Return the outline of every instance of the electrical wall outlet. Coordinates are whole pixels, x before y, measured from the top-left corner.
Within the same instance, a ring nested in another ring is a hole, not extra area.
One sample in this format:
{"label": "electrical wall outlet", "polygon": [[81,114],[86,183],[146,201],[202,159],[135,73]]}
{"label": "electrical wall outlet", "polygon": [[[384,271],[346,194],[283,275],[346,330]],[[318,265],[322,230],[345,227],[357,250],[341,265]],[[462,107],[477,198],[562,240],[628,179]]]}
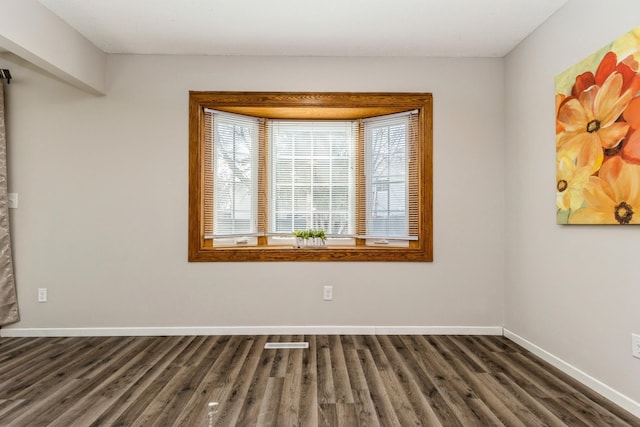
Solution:
{"label": "electrical wall outlet", "polygon": [[637,358],[640,358],[640,335],[636,334],[632,334],[632,355]]}
{"label": "electrical wall outlet", "polygon": [[48,292],[47,288],[38,288],[38,302],[43,303],[48,301]]}
{"label": "electrical wall outlet", "polygon": [[333,299],[333,287],[330,285],[325,285],[323,291],[323,298],[325,301],[329,301]]}
{"label": "electrical wall outlet", "polygon": [[18,207],[18,193],[8,193],[8,208],[15,209],[19,208]]}

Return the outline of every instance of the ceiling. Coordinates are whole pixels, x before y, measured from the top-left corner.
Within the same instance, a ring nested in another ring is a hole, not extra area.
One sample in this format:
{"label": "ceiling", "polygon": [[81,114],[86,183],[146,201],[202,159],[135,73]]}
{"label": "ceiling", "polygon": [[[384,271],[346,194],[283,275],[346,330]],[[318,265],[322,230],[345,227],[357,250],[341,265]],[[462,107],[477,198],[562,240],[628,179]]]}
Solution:
{"label": "ceiling", "polygon": [[327,56],[386,56],[503,57],[568,0],[246,0],[41,0],[39,1],[106,53],[147,54],[249,55]]}

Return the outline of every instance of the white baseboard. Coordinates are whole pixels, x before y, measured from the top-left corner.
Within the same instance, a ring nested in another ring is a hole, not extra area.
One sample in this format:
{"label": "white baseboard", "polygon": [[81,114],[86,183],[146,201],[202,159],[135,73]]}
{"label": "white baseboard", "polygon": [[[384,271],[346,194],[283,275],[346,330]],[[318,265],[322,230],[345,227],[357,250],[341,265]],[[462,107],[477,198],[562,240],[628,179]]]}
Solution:
{"label": "white baseboard", "polygon": [[494,335],[498,336],[503,335],[503,328],[500,326],[486,326],[482,327],[476,326],[379,326],[375,328],[375,334],[380,335]]}
{"label": "white baseboard", "polygon": [[504,331],[504,336],[528,350],[542,359],[575,379],[634,415],[640,418],[640,403],[635,401],[607,385],[570,364],[529,341],[512,332],[505,328]]}
{"label": "white baseboard", "polygon": [[469,326],[313,326],[243,326],[239,327],[159,327],[119,328],[0,328],[0,337],[64,337],[87,336],[154,336],[229,335],[502,335],[503,331],[501,326],[474,327]]}

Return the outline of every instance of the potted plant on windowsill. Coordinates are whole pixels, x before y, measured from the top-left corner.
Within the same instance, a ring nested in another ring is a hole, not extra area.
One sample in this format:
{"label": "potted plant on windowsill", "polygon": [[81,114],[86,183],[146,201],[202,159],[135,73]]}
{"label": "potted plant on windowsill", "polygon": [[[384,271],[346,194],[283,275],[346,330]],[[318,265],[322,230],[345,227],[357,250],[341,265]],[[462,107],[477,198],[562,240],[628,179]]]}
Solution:
{"label": "potted plant on windowsill", "polygon": [[296,239],[294,246],[296,248],[322,248],[326,247],[325,243],[326,237],[324,230],[316,230],[310,229],[308,230],[302,230],[294,231],[293,234]]}

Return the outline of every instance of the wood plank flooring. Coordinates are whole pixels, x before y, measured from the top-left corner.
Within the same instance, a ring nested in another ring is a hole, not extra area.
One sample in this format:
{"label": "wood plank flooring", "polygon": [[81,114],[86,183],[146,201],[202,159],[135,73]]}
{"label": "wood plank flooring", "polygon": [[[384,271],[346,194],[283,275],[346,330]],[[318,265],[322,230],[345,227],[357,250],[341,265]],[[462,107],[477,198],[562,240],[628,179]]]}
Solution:
{"label": "wood plank flooring", "polygon": [[[593,392],[504,337],[485,336],[240,336],[27,338],[0,338],[0,426],[328,426],[640,426],[640,420]],[[309,341],[309,349],[262,349],[267,341],[284,342]]]}

